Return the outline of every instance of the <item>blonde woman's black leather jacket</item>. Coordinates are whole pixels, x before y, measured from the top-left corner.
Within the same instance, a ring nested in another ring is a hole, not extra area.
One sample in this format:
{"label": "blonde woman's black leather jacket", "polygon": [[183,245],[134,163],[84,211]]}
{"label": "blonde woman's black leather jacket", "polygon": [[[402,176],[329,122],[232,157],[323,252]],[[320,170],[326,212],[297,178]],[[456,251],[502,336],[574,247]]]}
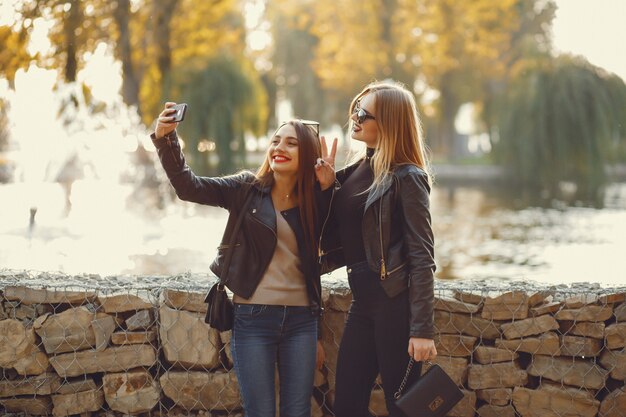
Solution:
{"label": "blonde woman's black leather jacket", "polygon": [[[207,205],[224,207],[230,213],[217,255],[210,266],[211,271],[218,277],[225,277],[222,269],[225,254],[238,216],[245,215],[236,242],[229,269],[225,276],[227,287],[234,293],[247,299],[252,296],[273,256],[277,242],[276,227],[276,215],[270,193],[270,187],[263,187],[254,183],[255,177],[252,172],[244,171],[237,174],[223,177],[200,177],[195,175],[187,165],[175,132],[163,138],[155,139],[153,133],[152,138],[161,162],[172,185],[180,199]],[[300,260],[300,267],[305,277],[307,292],[312,310],[316,314],[321,314],[321,295],[320,272],[315,251],[307,244],[301,224],[298,207],[284,211],[284,217],[296,235]],[[320,216],[326,217],[333,188],[321,193],[318,186],[316,197],[317,208]],[[253,193],[246,213],[242,214],[239,210],[243,205],[248,192]]]}
{"label": "blonde woman's black leather jacket", "polygon": [[[369,192],[364,210],[362,232],[367,259],[370,269],[378,273],[384,290],[389,297],[393,297],[405,291],[409,291],[410,309],[410,336],[431,339],[434,335],[433,322],[434,282],[434,272],[436,268],[434,258],[434,240],[432,231],[429,200],[430,186],[427,174],[415,165],[402,165],[395,168],[380,188]],[[323,227],[319,254],[323,272],[328,272],[345,265],[337,224],[341,220],[333,217],[331,208],[331,214]],[[357,167],[358,163],[337,172],[337,181],[342,184]]]}

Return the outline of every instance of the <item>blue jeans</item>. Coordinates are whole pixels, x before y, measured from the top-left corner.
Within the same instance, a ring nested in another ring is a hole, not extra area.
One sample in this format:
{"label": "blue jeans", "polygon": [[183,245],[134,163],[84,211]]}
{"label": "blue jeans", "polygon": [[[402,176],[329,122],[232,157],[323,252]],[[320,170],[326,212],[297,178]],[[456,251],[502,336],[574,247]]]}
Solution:
{"label": "blue jeans", "polygon": [[316,359],[318,317],[307,307],[301,307],[246,304],[235,304],[234,324],[231,345],[232,354],[246,417],[276,417],[275,370],[278,364],[280,394],[280,417],[311,417],[311,401]]}

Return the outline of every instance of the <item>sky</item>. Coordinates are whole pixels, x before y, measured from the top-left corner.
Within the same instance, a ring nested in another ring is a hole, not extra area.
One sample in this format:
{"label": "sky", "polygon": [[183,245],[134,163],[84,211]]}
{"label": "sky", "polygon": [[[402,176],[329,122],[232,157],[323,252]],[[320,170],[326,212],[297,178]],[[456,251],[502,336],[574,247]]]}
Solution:
{"label": "sky", "polygon": [[558,8],[553,25],[554,43],[556,48],[562,52],[569,52],[585,56],[592,64],[602,67],[618,75],[626,81],[626,0],[556,0]]}

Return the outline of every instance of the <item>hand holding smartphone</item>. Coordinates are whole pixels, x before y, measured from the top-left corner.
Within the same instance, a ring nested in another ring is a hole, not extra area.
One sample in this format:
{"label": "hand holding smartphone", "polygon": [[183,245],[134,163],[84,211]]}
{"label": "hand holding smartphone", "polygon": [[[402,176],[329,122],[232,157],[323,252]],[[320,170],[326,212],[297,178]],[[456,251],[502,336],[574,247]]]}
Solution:
{"label": "hand holding smartphone", "polygon": [[185,103],[181,103],[173,106],[174,107],[170,108],[176,110],[170,114],[173,118],[172,122],[182,122],[184,119],[187,108],[187,104]]}

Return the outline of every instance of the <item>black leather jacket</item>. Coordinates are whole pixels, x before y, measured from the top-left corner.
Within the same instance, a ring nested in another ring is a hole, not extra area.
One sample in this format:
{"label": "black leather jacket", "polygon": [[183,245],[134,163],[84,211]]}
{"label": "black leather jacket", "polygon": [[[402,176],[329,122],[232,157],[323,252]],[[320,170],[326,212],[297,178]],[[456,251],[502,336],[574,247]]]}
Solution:
{"label": "black leather jacket", "polygon": [[[276,228],[277,230],[276,216],[270,193],[270,187],[262,187],[254,182],[255,178],[254,174],[248,171],[224,177],[200,177],[195,175],[187,165],[175,132],[165,137],[157,139],[152,135],[160,160],[171,183],[180,199],[207,205],[224,207],[230,213],[217,256],[209,267],[218,277],[223,277],[222,265],[237,218],[242,214],[239,209],[243,206],[248,191],[252,193],[251,200],[239,231],[229,269],[225,277],[227,287],[234,293],[244,298],[251,298],[273,256],[277,242]],[[321,314],[321,290],[319,265],[314,252],[306,242],[300,220],[299,209],[296,207],[285,211],[285,218],[296,235],[300,260],[300,267],[304,275],[310,304],[315,314]],[[326,218],[331,197],[334,189],[332,187],[324,192],[317,190],[316,201],[320,218]],[[316,226],[316,236],[319,230]]]}
{"label": "black leather jacket", "polygon": [[[370,269],[379,273],[382,286],[389,297],[393,297],[406,290],[410,290],[410,336],[431,339],[434,335],[433,322],[434,282],[434,272],[436,268],[434,260],[434,241],[431,225],[429,197],[430,187],[427,175],[424,171],[413,165],[402,165],[395,168],[384,184],[377,190],[370,191],[366,201],[362,225],[362,231],[367,259]],[[323,272],[327,272],[345,265],[338,229],[335,222],[342,221],[332,216],[332,207],[329,221],[324,225],[319,254]],[[337,172],[337,180],[341,184],[353,173],[358,163]]]}

